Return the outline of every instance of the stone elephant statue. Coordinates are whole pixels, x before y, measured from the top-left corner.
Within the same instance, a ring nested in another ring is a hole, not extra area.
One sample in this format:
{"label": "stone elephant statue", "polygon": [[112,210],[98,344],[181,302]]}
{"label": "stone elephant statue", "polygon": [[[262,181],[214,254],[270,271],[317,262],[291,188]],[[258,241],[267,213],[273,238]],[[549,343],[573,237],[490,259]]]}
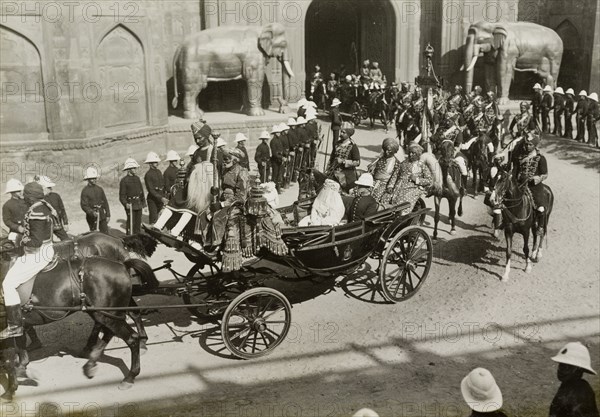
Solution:
{"label": "stone elephant statue", "polygon": [[557,81],[563,53],[563,42],[557,33],[551,29],[531,22],[508,22],[492,23],[484,21],[480,21],[471,25],[468,31],[465,48],[464,67],[466,68],[465,83],[466,92],[470,92],[472,88],[474,67],[479,57],[483,57],[485,64],[485,86],[488,91],[496,91],[500,103],[506,103],[514,71],[531,71],[544,78],[546,83],[554,88]]}
{"label": "stone elephant statue", "polygon": [[197,96],[206,87],[208,82],[213,82],[245,79],[248,88],[244,107],[248,115],[257,116],[264,114],[261,103],[265,67],[268,63],[269,58],[275,57],[283,64],[284,73],[293,78],[293,72],[286,58],[288,45],[283,25],[276,23],[263,26],[226,26],[209,29],[188,36],[178,48],[173,58],[173,72],[175,87],[175,96],[172,102],[173,108],[178,106],[178,72],[180,76],[184,98],[184,118],[191,119],[199,117],[203,111],[197,107]]}

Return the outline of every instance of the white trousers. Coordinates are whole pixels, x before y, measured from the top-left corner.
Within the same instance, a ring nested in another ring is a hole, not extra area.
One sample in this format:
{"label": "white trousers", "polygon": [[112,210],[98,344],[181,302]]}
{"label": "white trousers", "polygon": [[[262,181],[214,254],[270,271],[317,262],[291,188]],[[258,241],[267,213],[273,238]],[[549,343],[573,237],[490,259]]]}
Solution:
{"label": "white trousers", "polygon": [[22,256],[16,259],[14,264],[7,273],[2,285],[5,302],[6,306],[20,305],[20,298],[16,288],[33,278],[46,266],[51,262],[54,256],[54,250],[52,244],[48,243],[43,245],[39,248],[35,249],[26,249],[26,253]]}

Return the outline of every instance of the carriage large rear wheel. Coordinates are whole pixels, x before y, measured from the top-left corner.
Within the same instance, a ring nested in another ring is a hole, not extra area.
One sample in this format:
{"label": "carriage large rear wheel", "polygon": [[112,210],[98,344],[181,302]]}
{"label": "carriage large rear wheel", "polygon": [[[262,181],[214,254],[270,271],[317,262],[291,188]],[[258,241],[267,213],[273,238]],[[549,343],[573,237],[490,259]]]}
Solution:
{"label": "carriage large rear wheel", "polygon": [[289,330],[291,323],[291,305],[285,296],[276,290],[268,288],[254,288],[241,294],[230,303],[223,316],[221,326],[223,342],[232,354],[243,359],[250,359],[267,355],[283,342]]}
{"label": "carriage large rear wheel", "polygon": [[350,111],[350,112],[352,116],[352,121],[356,127],[357,126],[358,126],[365,117],[362,117],[362,108],[360,104],[356,101],[354,101],[351,106]]}
{"label": "carriage large rear wheel", "polygon": [[383,295],[389,302],[399,302],[410,298],[419,290],[427,277],[431,266],[433,249],[433,245],[430,237],[424,230],[416,226],[410,226],[400,231],[388,245],[384,253],[379,270],[379,281]]}

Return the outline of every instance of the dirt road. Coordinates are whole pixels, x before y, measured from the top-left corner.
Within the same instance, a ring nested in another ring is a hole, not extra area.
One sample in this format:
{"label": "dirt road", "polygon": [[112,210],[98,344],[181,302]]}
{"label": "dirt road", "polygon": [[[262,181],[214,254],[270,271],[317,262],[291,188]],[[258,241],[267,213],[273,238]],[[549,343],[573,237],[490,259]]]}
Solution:
{"label": "dirt road", "polygon": [[[597,151],[562,140],[546,139],[542,148],[547,157],[550,171],[548,181],[556,196],[555,208],[549,223],[549,244],[540,263],[534,265],[532,274],[525,274],[521,237],[516,238],[511,282],[500,283],[504,262],[504,241],[493,238],[489,226],[490,220],[482,199],[465,198],[464,215],[458,222],[458,234],[450,237],[448,224],[442,225],[429,278],[416,296],[400,304],[385,304],[380,294],[370,299],[376,265],[372,262],[348,278],[340,277],[330,293],[293,306],[293,325],[287,340],[269,357],[248,361],[233,359],[220,341],[217,326],[195,322],[186,311],[167,310],[146,316],[146,325],[150,340],[148,353],[142,357],[142,372],[132,390],[119,391],[117,387],[130,356],[122,341],[112,341],[93,380],[86,379],[81,370],[85,360],[73,356],[83,347],[92,322],[81,314],[39,330],[46,347],[32,353],[31,371],[37,376],[37,386],[21,386],[14,404],[3,405],[2,416],[51,415],[73,411],[92,416],[164,415],[183,416],[348,416],[361,407],[369,406],[384,416],[449,416],[468,415],[459,390],[461,379],[474,367],[483,366],[492,372],[502,390],[508,415],[545,415],[558,384],[551,358],[566,341],[581,340],[591,349],[593,367],[600,370],[600,237],[599,214],[600,182]],[[375,158],[385,134],[381,131],[358,130],[356,136],[365,166]],[[161,247],[150,263],[157,267],[164,259],[174,259],[177,271],[187,271],[192,264],[168,248]],[[155,296],[143,298],[142,304],[180,303],[178,299]],[[113,219],[124,217],[111,190]],[[83,233],[85,224],[79,219],[71,230]],[[598,377],[589,375],[588,379],[599,394]],[[68,205],[72,213],[78,212],[75,196]],[[431,233],[431,217],[426,228]],[[160,274],[161,281],[171,277]],[[291,191],[284,200],[291,201]]]}

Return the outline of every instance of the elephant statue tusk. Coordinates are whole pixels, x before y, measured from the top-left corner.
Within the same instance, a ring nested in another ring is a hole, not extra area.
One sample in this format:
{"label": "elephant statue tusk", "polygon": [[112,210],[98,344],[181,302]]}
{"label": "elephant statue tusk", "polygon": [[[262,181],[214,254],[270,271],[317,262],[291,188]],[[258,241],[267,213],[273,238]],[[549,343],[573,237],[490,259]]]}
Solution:
{"label": "elephant statue tusk", "polygon": [[478,55],[474,55],[469,66],[466,70],[467,72],[471,71],[474,67],[477,61],[478,57]]}
{"label": "elephant statue tusk", "polygon": [[294,78],[295,76],[293,71],[289,63],[289,61],[285,60],[283,61],[283,65],[285,69],[290,78]]}

